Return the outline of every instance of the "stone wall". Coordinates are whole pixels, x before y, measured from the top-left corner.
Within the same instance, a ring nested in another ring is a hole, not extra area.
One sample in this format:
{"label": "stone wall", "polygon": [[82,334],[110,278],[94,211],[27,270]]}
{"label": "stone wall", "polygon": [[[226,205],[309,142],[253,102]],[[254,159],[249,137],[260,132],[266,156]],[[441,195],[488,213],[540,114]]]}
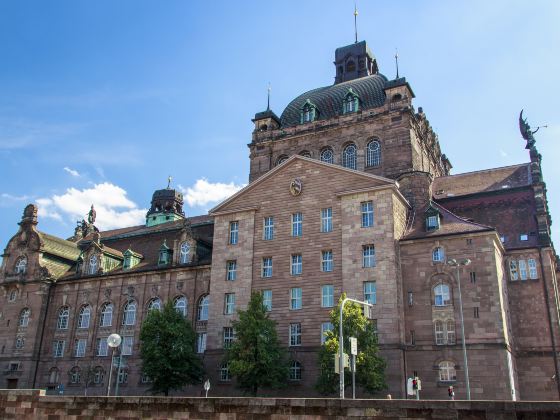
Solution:
{"label": "stone wall", "polygon": [[510,419],[529,418],[537,420],[557,419],[560,415],[560,402],[453,401],[377,400],[301,399],[257,398],[176,398],[154,397],[84,397],[44,396],[40,390],[0,390],[0,419],[27,419],[46,418],[50,420],[69,419],[124,419],[128,418],[159,419],[167,418],[182,419],[271,419],[280,420],[297,418],[318,420],[323,419],[347,418],[366,419],[454,419]]}

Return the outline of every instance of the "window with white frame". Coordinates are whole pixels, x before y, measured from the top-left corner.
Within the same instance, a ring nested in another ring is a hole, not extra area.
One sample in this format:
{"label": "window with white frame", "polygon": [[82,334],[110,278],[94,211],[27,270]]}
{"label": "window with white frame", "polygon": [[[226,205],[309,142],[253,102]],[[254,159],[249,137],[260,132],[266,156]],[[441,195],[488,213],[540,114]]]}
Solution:
{"label": "window with white frame", "polygon": [[266,240],[273,240],[274,238],[274,218],[271,216],[269,216],[264,218],[264,228],[263,239]]}
{"label": "window with white frame", "polygon": [[363,265],[361,265],[365,268],[370,267],[375,267],[376,264],[375,251],[374,245],[367,245],[363,246]]}
{"label": "window with white frame", "polygon": [[30,312],[29,308],[24,308],[20,313],[18,324],[19,327],[27,327],[29,323],[30,313]]}
{"label": "window with white frame", "polygon": [[435,214],[436,215],[431,215],[427,216],[426,221],[426,230],[430,231],[431,230],[435,230],[439,228],[439,215]]}
{"label": "window with white frame", "polygon": [[527,259],[529,270],[529,275],[530,279],[537,279],[538,277],[537,269],[536,260],[532,258]]}
{"label": "window with white frame", "polygon": [[327,333],[331,331],[333,331],[333,324],[330,322],[323,322],[321,325],[321,344],[323,344],[326,342],[327,338]]}
{"label": "window with white frame", "polygon": [[238,243],[238,237],[239,225],[238,221],[231,221],[229,225],[229,244],[234,245]]}
{"label": "window with white frame", "polygon": [[445,343],[445,335],[444,331],[443,322],[440,320],[436,320],[434,323],[434,328],[436,343],[436,345],[444,345]]}
{"label": "window with white frame", "polygon": [[206,348],[207,337],[207,333],[205,332],[201,332],[203,333],[197,333],[196,345],[196,349],[197,353],[201,354],[205,352]]}
{"label": "window with white frame", "polygon": [[272,290],[263,290],[263,304],[265,307],[267,312],[272,310]]}
{"label": "window with white frame", "polygon": [[186,241],[181,243],[180,248],[180,262],[181,264],[185,264],[189,262],[190,260],[190,244]]}
{"label": "window with white frame", "polygon": [[17,296],[17,291],[18,290],[15,289],[11,290],[8,296],[8,301],[10,302],[14,302],[16,300]]}
{"label": "window with white frame", "polygon": [[122,355],[132,355],[133,348],[134,338],[133,336],[123,336],[122,345]]}
{"label": "window with white frame", "polygon": [[62,358],[64,354],[65,345],[65,341],[63,340],[57,340],[53,342],[53,356],[56,358]]}
{"label": "window with white frame", "polygon": [[267,278],[272,277],[273,268],[272,261],[272,257],[264,257],[262,260],[262,276],[263,278]]}
{"label": "window with white frame", "polygon": [[293,254],[291,257],[291,275],[301,275],[302,273],[302,255],[300,254]]}
{"label": "window with white frame", "polygon": [[455,324],[454,320],[447,320],[445,325],[446,327],[446,332],[447,344],[451,345],[455,344],[456,340],[455,331]]}
{"label": "window with white frame", "polygon": [[197,309],[197,320],[200,321],[207,321],[208,319],[209,299],[209,295],[203,295],[199,300],[198,306]]}
{"label": "window with white frame", "polygon": [[15,273],[18,274],[22,274],[26,273],[27,267],[27,258],[23,256],[17,259],[15,266]]}
{"label": "window with white frame", "polygon": [[79,367],[76,366],[72,368],[69,373],[70,379],[70,383],[75,384],[76,384],[80,383],[81,377],[81,372]]}
{"label": "window with white frame", "polygon": [[518,262],[519,276],[521,280],[527,280],[528,276],[526,261],[524,260],[519,260]]}
{"label": "window with white frame", "polygon": [[349,144],[344,148],[342,156],[342,163],[344,167],[355,170],[357,169],[357,149],[355,145],[353,144]]}
{"label": "window with white frame", "polygon": [[233,293],[227,293],[225,294],[224,303],[224,314],[228,315],[233,314],[234,314],[235,310],[235,294]]}
{"label": "window with white frame", "polygon": [[128,382],[128,372],[127,368],[121,368],[118,372],[117,380],[119,384],[124,384]]}
{"label": "window with white frame", "polygon": [[108,355],[108,348],[107,337],[100,337],[102,338],[97,338],[96,353],[97,356],[103,357]]}
{"label": "window with white frame", "polygon": [[84,357],[86,349],[87,341],[86,339],[76,339],[75,342],[75,347],[74,356],[77,357]]}
{"label": "window with white frame", "polygon": [[440,283],[434,287],[434,300],[435,306],[446,306],[451,304],[450,295],[450,287],[446,284]]}
{"label": "window with white frame", "polygon": [[234,328],[232,327],[224,327],[223,330],[223,345],[224,349],[230,348],[235,338],[234,332]]}
{"label": "window with white frame", "polygon": [[361,202],[361,226],[364,227],[372,227],[374,224],[374,215],[373,202],[371,201]]}
{"label": "window with white frame", "polygon": [[99,325],[102,327],[107,327],[112,325],[113,307],[114,306],[110,303],[104,303],[101,308],[100,318]]}
{"label": "window with white frame", "polygon": [[94,370],[94,379],[93,377],[94,384],[99,384],[103,383],[104,373],[104,369],[98,366]]}
{"label": "window with white frame", "polygon": [[25,341],[23,336],[17,336],[16,338],[15,345],[15,349],[20,350],[24,347],[24,341]]}
{"label": "window with white frame", "polygon": [[85,305],[80,309],[78,321],[78,328],[82,329],[86,329],[89,328],[90,321],[91,315],[91,308],[89,305]]}
{"label": "window with white frame", "polygon": [[376,282],[374,281],[366,281],[368,282],[364,282],[363,286],[364,292],[364,301],[365,301],[370,304],[376,304]]}
{"label": "window with white frame", "polygon": [[327,147],[327,148],[322,149],[320,155],[320,160],[327,163],[334,163],[334,154],[332,149]]}
{"label": "window with white frame", "polygon": [[298,381],[302,379],[301,370],[302,372],[301,363],[298,361],[292,361],[290,365],[290,368],[289,379],[293,381]]}
{"label": "window with white frame", "polygon": [[88,274],[92,275],[97,273],[98,271],[98,256],[96,255],[91,255],[89,259],[88,272]]}
{"label": "window with white frame", "polygon": [[65,307],[60,308],[58,313],[57,322],[57,329],[68,329],[69,315],[69,309],[67,306],[63,306]]}
{"label": "window with white frame", "polygon": [[292,236],[295,237],[301,237],[302,235],[302,225],[303,217],[302,213],[298,212],[299,213],[293,213],[291,216],[292,232]]}
{"label": "window with white frame", "polygon": [[236,280],[236,276],[237,264],[236,260],[229,260],[231,261],[227,261],[227,275],[226,279],[229,281],[233,281]]}
{"label": "window with white frame", "polygon": [[323,285],[321,288],[321,306],[324,307],[333,307],[334,305],[334,286],[332,285]]}
{"label": "window with white frame", "polygon": [[333,269],[333,255],[332,250],[327,250],[329,251],[322,251],[322,262],[321,267],[323,272],[331,272]]}
{"label": "window with white frame", "polygon": [[433,249],[432,254],[432,261],[435,262],[440,263],[444,262],[444,257],[445,259],[444,253],[444,249],[441,247],[437,247]]}
{"label": "window with white frame", "polygon": [[372,140],[374,141],[369,142],[367,146],[366,166],[371,167],[375,167],[380,166],[381,155],[380,150],[381,149],[380,144],[377,140]]}
{"label": "window with white frame", "polygon": [[438,364],[439,370],[439,380],[443,382],[448,382],[455,381],[456,379],[456,372],[455,365],[453,362],[447,361],[443,361]]}
{"label": "window with white frame", "polygon": [[520,234],[519,237],[520,241],[528,241],[528,235],[526,234]]}
{"label": "window with white frame", "polygon": [[289,346],[300,346],[301,344],[301,332],[302,332],[300,323],[291,323],[289,327]]}
{"label": "window with white frame", "polygon": [[60,378],[59,371],[56,367],[49,369],[49,384],[56,384],[58,383]]}
{"label": "window with white frame", "polygon": [[291,288],[290,295],[290,309],[293,310],[298,310],[302,308],[302,289],[300,288]]}
{"label": "window with white frame", "polygon": [[332,208],[325,208],[321,209],[321,232],[326,233],[331,232],[333,228],[332,217]]}
{"label": "window with white frame", "polygon": [[229,364],[227,363],[222,363],[220,367],[220,381],[227,382],[231,381],[230,371],[229,368]]}
{"label": "window with white frame", "polygon": [[187,312],[187,300],[185,296],[177,296],[174,300],[174,304],[175,310],[179,313],[184,317],[186,316]]}
{"label": "window with white frame", "polygon": [[510,260],[509,267],[510,274],[510,278],[512,281],[516,281],[519,279],[519,275],[517,267],[517,261],[515,260]]}
{"label": "window with white frame", "polygon": [[130,326],[135,325],[136,313],[136,302],[134,301],[130,301],[125,304],[123,313],[123,317],[122,324],[128,326]]}

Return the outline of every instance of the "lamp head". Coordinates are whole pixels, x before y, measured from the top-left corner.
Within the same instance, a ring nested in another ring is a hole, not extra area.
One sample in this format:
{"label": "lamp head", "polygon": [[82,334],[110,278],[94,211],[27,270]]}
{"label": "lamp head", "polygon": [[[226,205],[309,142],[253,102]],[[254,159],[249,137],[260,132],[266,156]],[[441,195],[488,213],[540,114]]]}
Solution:
{"label": "lamp head", "polygon": [[455,259],[451,259],[447,261],[447,264],[451,266],[457,266],[458,264],[456,260]]}
{"label": "lamp head", "polygon": [[107,338],[107,342],[108,346],[114,348],[118,347],[121,343],[122,342],[122,338],[119,334],[113,333],[115,334],[112,334]]}
{"label": "lamp head", "polygon": [[467,258],[465,259],[463,259],[460,263],[460,265],[465,266],[469,265],[471,264],[471,260]]}

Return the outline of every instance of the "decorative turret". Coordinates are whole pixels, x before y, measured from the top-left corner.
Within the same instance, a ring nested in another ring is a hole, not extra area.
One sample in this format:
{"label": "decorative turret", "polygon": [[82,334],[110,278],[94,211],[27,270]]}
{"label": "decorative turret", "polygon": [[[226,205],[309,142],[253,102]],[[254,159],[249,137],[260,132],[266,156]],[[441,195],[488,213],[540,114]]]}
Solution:
{"label": "decorative turret", "polygon": [[179,220],[184,218],[183,205],[183,197],[182,193],[170,188],[171,178],[170,176],[168,179],[168,185],[166,189],[156,190],[152,197],[151,206],[146,216],[146,225],[148,227],[174,221]]}

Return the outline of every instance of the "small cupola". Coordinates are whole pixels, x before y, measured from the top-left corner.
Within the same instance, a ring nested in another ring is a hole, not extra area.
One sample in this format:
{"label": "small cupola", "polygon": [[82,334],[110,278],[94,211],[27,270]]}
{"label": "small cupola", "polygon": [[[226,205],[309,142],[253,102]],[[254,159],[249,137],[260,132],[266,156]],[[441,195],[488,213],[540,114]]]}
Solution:
{"label": "small cupola", "polygon": [[170,187],[171,177],[168,178],[168,188],[155,191],[152,198],[151,206],[146,216],[146,226],[153,226],[174,221],[184,219],[183,204],[184,202],[182,193]]}
{"label": "small cupola", "polygon": [[336,49],[334,62],[336,69],[335,84],[336,84],[379,73],[376,59],[364,40],[353,44],[342,47]]}
{"label": "small cupola", "polygon": [[426,231],[431,231],[438,230],[440,227],[441,219],[441,215],[439,210],[434,206],[433,206],[431,202],[425,212],[425,221]]}

